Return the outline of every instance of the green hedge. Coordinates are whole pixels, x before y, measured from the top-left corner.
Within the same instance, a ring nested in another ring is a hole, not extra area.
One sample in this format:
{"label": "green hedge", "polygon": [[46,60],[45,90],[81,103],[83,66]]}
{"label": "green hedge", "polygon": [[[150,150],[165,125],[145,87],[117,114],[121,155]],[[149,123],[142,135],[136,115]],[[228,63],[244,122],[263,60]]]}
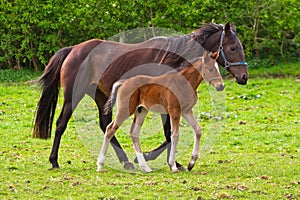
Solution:
{"label": "green hedge", "polygon": [[262,1],[230,0],[226,1],[206,0],[182,1],[175,0],[163,1],[151,0],[146,2],[142,0],[79,0],[54,0],[50,1],[30,0],[8,0],[0,2],[0,33],[1,37],[0,52],[0,68],[33,68],[37,71],[43,69],[51,56],[59,49],[65,46],[73,45],[92,38],[106,39],[120,32],[134,28],[153,27],[167,28],[185,33],[189,33],[202,23],[209,22],[221,23],[232,22],[236,24],[240,38],[245,48],[247,59],[254,57],[259,58],[267,58],[271,60],[282,58],[299,57],[300,31],[298,21],[300,17],[300,2],[296,0],[266,0]]}

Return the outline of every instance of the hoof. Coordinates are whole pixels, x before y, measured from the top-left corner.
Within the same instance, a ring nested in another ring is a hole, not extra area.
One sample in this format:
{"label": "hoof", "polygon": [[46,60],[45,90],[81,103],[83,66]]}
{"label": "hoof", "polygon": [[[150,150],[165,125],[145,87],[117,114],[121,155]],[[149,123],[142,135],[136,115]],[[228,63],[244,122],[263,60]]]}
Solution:
{"label": "hoof", "polygon": [[98,163],[97,166],[97,170],[95,171],[99,172],[102,172],[103,170],[103,163]]}
{"label": "hoof", "polygon": [[148,167],[149,168],[141,168],[147,173],[153,172],[153,170],[152,169]]}
{"label": "hoof", "polygon": [[60,168],[60,166],[56,163],[52,163],[52,169]]}
{"label": "hoof", "polygon": [[189,171],[191,171],[194,166],[194,164],[189,163],[188,168]]}
{"label": "hoof", "polygon": [[52,170],[59,170],[61,168],[57,167],[53,167],[48,169],[49,171]]}
{"label": "hoof", "polygon": [[171,166],[170,164],[170,168],[173,173],[178,173],[179,171],[179,170],[176,165]]}
{"label": "hoof", "polygon": [[186,171],[185,167],[179,163],[177,161],[176,163],[176,167],[177,167],[179,171]]}
{"label": "hoof", "polygon": [[128,161],[126,162],[124,162],[124,169],[129,170],[131,170],[135,169],[134,165],[132,165],[134,164]]}

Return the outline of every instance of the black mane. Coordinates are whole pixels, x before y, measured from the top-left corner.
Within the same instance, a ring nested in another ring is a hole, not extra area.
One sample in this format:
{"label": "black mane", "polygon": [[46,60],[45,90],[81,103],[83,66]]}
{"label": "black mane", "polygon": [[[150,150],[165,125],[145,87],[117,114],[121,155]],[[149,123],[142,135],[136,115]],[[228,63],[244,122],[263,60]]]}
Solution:
{"label": "black mane", "polygon": [[210,36],[220,31],[223,31],[223,25],[219,24],[209,23],[202,26],[198,29],[193,32],[192,34],[193,34],[192,38],[200,44],[203,45],[204,41]]}
{"label": "black mane", "polygon": [[160,51],[156,57],[156,61],[162,64],[174,64],[178,65],[179,69],[188,65],[190,59],[201,56],[204,51],[203,44],[208,37],[218,32],[223,30],[223,25],[219,24],[209,23],[200,27],[200,28],[189,34],[185,35],[166,37],[152,38],[155,39],[159,39],[164,41],[165,45]]}

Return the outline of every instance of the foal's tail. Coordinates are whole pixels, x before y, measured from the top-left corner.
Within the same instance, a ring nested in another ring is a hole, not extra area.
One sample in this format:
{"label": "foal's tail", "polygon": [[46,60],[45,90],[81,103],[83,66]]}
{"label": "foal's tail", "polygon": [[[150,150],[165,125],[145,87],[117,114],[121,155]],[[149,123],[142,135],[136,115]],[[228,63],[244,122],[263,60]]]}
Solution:
{"label": "foal's tail", "polygon": [[126,80],[120,80],[115,83],[114,84],[112,90],[112,91],[109,98],[104,106],[104,114],[108,114],[108,113],[112,112],[112,108],[116,101],[117,95],[118,90],[124,82]]}
{"label": "foal's tail", "polygon": [[51,137],[51,132],[55,110],[57,103],[60,85],[60,73],[62,65],[65,59],[68,55],[72,49],[72,46],[66,47],[59,50],[50,60],[43,74],[39,80],[39,82],[42,86],[43,91],[37,106],[37,112],[34,125],[33,136],[39,138],[46,139]]}

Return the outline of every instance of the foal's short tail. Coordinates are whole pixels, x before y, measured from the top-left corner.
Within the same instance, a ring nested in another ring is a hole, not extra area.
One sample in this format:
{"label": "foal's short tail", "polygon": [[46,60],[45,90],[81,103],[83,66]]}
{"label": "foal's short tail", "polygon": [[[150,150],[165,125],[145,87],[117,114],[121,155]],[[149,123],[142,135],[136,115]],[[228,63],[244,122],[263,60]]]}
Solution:
{"label": "foal's short tail", "polygon": [[37,138],[47,139],[51,137],[51,132],[55,110],[57,103],[60,85],[60,73],[62,65],[65,59],[68,55],[72,49],[72,47],[66,47],[61,49],[51,58],[49,63],[46,68],[44,73],[39,80],[39,82],[42,86],[42,94],[38,103],[36,116],[34,125],[33,136]]}
{"label": "foal's short tail", "polygon": [[125,80],[120,80],[116,82],[113,86],[112,91],[109,98],[104,106],[104,114],[108,114],[108,113],[112,112],[112,108],[115,103],[117,96],[118,89],[119,89],[122,84],[123,84]]}

